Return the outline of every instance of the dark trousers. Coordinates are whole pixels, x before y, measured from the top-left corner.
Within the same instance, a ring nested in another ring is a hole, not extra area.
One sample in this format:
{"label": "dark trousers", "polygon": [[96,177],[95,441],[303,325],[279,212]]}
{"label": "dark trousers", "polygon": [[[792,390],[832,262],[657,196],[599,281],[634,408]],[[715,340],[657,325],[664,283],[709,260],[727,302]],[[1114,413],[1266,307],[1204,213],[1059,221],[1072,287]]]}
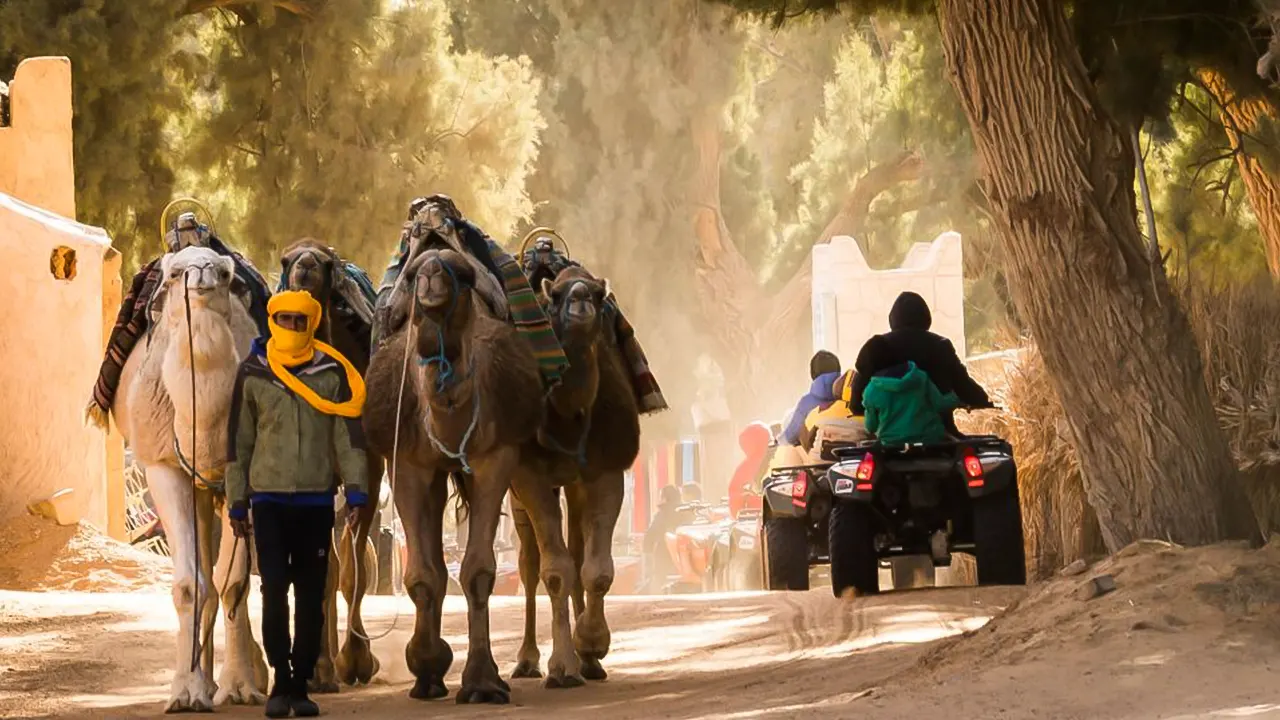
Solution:
{"label": "dark trousers", "polygon": [[[259,502],[252,505],[254,536],[257,552],[263,602],[262,637],[268,664],[275,670],[277,678],[291,677],[301,680],[311,680],[319,654],[324,624],[324,596],[335,515],[331,504],[324,506],[295,505],[272,502]],[[295,639],[290,639],[288,591],[291,585],[294,592],[294,623]]]}

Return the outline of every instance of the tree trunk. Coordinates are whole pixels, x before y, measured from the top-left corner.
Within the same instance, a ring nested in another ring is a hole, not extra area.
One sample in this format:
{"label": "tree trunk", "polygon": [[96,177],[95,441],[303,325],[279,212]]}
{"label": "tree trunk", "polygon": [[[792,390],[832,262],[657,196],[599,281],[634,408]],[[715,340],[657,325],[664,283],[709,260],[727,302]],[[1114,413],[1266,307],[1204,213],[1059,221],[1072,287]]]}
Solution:
{"label": "tree trunk", "polygon": [[1273,278],[1280,279],[1280,180],[1267,170],[1253,149],[1263,150],[1253,142],[1254,148],[1247,147],[1243,134],[1252,134],[1256,132],[1263,117],[1276,118],[1276,107],[1264,97],[1240,98],[1221,75],[1211,70],[1201,69],[1198,74],[1205,87],[1219,105],[1227,137],[1234,152],[1247,194],[1265,244],[1268,269]]}
{"label": "tree trunk", "polygon": [[760,327],[765,306],[754,273],[732,242],[722,216],[720,204],[720,171],[721,149],[718,113],[715,108],[704,108],[692,117],[691,131],[697,162],[692,183],[694,235],[697,242],[695,261],[698,302],[707,333],[712,336],[718,349],[716,358],[725,377],[726,387],[735,388],[728,399],[735,421],[740,421],[758,407],[756,380],[759,366],[755,330]]}
{"label": "tree trunk", "polygon": [[1128,141],[1102,109],[1074,43],[1060,3],[1055,0],[939,0],[939,17],[949,73],[971,123],[974,141],[984,163],[984,189],[989,198],[1019,312],[1031,328],[1065,412],[1081,460],[1086,490],[1109,550],[1114,551],[1140,538],[1158,538],[1195,546],[1230,538],[1260,539],[1225,440],[1216,421],[1191,328],[1160,267],[1149,260],[1136,224],[1133,160]]}

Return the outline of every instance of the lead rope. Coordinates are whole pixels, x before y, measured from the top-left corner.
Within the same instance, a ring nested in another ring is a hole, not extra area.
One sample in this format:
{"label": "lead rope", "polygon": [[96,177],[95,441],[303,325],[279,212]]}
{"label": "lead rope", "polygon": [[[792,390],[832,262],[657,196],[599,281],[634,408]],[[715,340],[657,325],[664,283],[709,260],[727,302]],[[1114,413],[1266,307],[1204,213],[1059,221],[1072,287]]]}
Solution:
{"label": "lead rope", "polygon": [[[193,642],[190,672],[194,673],[198,666],[203,644],[200,629],[202,618],[202,607],[200,601],[200,555],[199,512],[195,479],[193,474],[192,501],[194,568],[194,594],[192,638]],[[197,444],[196,413],[196,376],[194,358],[194,346],[190,301],[190,273],[193,268],[189,266],[184,272],[184,302],[186,318],[191,388],[192,416],[192,458],[196,459]],[[181,460],[182,456],[179,448],[178,455]],[[196,472],[193,463],[192,472]]]}
{"label": "lead rope", "polygon": [[[396,420],[393,438],[393,450],[388,477],[391,501],[389,522],[392,532],[392,598],[399,598],[396,592],[395,569],[399,562],[397,547],[396,519],[397,513],[394,491],[396,480],[401,423],[401,413],[410,362],[411,346],[406,336],[401,379],[396,407]],[[400,615],[399,603],[396,601],[393,621],[386,631],[374,636],[366,635],[352,628],[352,622],[354,603],[348,605],[347,630],[357,637],[369,642],[387,637],[396,628]],[[350,541],[353,566],[353,598],[361,583],[360,572],[360,558],[357,552],[357,532],[352,532]],[[411,301],[408,327],[412,327],[417,303],[416,296],[417,279],[415,279],[414,295]]]}

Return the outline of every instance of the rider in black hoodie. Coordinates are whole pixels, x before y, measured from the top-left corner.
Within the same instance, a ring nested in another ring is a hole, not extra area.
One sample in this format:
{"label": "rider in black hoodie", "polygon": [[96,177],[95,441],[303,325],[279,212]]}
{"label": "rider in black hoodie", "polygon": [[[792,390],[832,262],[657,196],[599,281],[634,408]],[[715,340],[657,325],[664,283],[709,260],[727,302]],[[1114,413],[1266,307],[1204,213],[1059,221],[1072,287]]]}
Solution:
{"label": "rider in black hoodie", "polygon": [[[991,401],[983,388],[971,378],[950,340],[929,331],[932,319],[928,305],[921,296],[913,292],[903,292],[896,300],[889,314],[890,332],[870,338],[861,349],[856,361],[852,393],[852,408],[855,415],[864,415],[863,395],[871,378],[877,374],[910,361],[927,374],[941,393],[954,392],[966,408],[991,408]],[[959,436],[952,412],[943,412],[943,421],[949,434]]]}

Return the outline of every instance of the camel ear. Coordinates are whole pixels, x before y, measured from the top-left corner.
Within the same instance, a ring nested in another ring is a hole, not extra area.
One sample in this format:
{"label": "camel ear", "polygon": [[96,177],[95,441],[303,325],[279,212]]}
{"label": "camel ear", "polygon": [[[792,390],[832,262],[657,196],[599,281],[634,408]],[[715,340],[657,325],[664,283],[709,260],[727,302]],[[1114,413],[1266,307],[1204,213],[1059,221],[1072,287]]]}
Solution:
{"label": "camel ear", "polygon": [[553,284],[551,280],[544,277],[541,282],[541,291],[547,298],[551,298],[552,294]]}
{"label": "camel ear", "polygon": [[613,294],[610,282],[606,277],[602,281],[603,290],[602,293],[602,300],[608,300]]}

